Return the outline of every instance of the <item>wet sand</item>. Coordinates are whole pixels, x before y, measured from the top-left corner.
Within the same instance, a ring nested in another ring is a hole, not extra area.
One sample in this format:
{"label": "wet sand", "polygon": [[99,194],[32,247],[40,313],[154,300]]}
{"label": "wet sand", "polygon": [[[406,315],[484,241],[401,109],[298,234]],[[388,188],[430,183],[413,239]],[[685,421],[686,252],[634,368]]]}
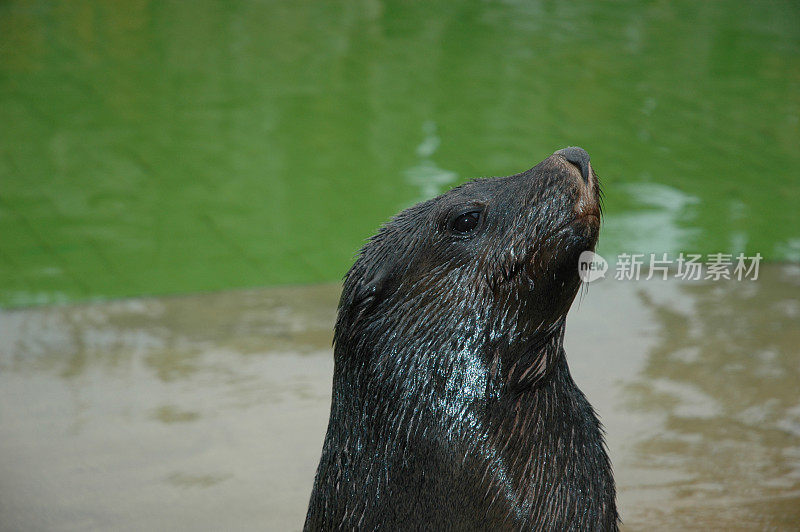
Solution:
{"label": "wet sand", "polygon": [[[0,312],[0,530],[295,530],[301,528],[327,421],[332,368],[331,335],[339,286],[320,285]],[[625,530],[727,529],[797,530],[800,520],[800,266],[763,265],[757,282],[601,281],[593,284],[569,316],[566,347],[574,377],[596,408],[607,429]]]}

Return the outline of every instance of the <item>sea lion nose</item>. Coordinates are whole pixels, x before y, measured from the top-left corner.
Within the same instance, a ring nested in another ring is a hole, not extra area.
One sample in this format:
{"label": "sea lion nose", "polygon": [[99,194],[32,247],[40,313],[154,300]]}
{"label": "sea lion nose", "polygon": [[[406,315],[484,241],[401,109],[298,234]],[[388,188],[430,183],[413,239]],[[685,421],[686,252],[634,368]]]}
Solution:
{"label": "sea lion nose", "polygon": [[568,147],[557,151],[554,153],[563,156],[566,160],[579,168],[584,181],[588,183],[589,179],[590,165],[590,155],[581,147],[574,146],[572,147]]}

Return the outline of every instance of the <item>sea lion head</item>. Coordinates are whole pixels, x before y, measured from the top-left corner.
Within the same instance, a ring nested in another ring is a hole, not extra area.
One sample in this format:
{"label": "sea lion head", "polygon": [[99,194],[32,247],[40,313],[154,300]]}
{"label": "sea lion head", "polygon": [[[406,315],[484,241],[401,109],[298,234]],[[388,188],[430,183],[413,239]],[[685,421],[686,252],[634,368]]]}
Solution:
{"label": "sea lion head", "polygon": [[389,366],[424,364],[423,357],[445,357],[441,367],[452,367],[468,354],[473,367],[477,363],[491,375],[516,386],[532,387],[545,375],[557,353],[540,347],[562,341],[564,319],[581,284],[577,262],[581,253],[595,248],[600,225],[600,191],[597,177],[583,148],[571,147],[557,151],[526,172],[505,177],[483,178],[470,181],[430,200],[412,206],[392,218],[366,243],[345,279],[334,340],[344,356],[359,356],[362,363],[371,364],[376,356],[393,359]]}

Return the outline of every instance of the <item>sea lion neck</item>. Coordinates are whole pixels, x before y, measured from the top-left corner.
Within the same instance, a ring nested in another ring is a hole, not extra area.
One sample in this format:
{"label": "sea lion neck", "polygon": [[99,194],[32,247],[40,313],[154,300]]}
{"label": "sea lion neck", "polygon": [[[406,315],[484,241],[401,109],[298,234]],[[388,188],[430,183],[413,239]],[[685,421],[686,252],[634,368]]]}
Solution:
{"label": "sea lion neck", "polygon": [[[496,355],[500,362],[493,362],[493,367],[501,366],[499,370],[492,372],[503,380],[501,390],[512,396],[534,391],[541,382],[549,376],[559,358],[565,356],[563,350],[563,343],[565,331],[565,319],[563,316],[526,341],[518,341],[509,345],[505,352],[500,350]],[[502,366],[508,368],[504,373]]]}
{"label": "sea lion neck", "polygon": [[613,478],[610,473],[610,463],[600,434],[602,430],[591,406],[575,384],[569,371],[564,351],[561,347],[550,375],[534,389],[502,397],[495,407],[490,409],[485,432],[492,435],[471,449],[471,455],[484,475],[480,479],[482,489],[500,528],[551,530],[616,530],[617,520]]}

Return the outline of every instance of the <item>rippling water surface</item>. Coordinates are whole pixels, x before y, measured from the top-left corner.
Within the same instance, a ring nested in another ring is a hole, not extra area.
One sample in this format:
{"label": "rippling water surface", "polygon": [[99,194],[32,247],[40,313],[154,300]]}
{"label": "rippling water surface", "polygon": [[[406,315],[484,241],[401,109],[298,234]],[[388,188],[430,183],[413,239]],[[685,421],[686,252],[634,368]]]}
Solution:
{"label": "rippling water surface", "polygon": [[11,0],[0,4],[0,280],[0,305],[13,306],[83,299],[339,280],[363,239],[396,210],[473,177],[523,171],[563,146],[580,145],[588,150],[605,184],[607,223],[601,242],[602,252],[759,252],[769,260],[800,261],[800,11],[796,2],[677,1],[673,2],[427,2],[193,1],[191,5],[172,1]]}

